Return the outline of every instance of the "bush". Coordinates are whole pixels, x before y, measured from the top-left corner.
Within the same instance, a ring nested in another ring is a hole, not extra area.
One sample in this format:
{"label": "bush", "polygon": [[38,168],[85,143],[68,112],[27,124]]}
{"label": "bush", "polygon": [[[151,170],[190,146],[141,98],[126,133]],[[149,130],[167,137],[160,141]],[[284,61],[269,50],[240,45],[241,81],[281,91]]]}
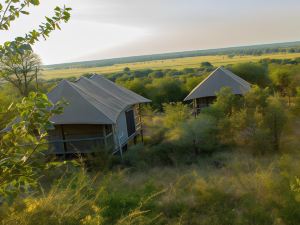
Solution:
{"label": "bush", "polygon": [[280,145],[282,133],[287,120],[286,111],[285,113],[284,107],[285,109],[283,102],[277,97],[270,97],[268,100],[268,105],[266,109],[264,121],[265,124],[264,124],[267,129],[269,133],[270,144],[271,144],[274,151],[278,152],[280,149]]}
{"label": "bush", "polygon": [[264,87],[270,84],[270,81],[268,76],[267,69],[264,65],[257,63],[241,63],[237,64],[234,64],[234,65],[230,67],[230,70],[237,75],[249,82],[249,83],[258,85]]}
{"label": "bush", "polygon": [[175,151],[178,150],[175,146],[169,143],[162,143],[152,146],[147,146],[139,145],[131,147],[125,155],[124,153],[124,161],[125,165],[139,169],[148,169],[157,166],[171,166],[179,164],[182,164],[186,162],[182,156],[185,154],[185,156],[190,157],[190,155],[185,152]]}
{"label": "bush", "polygon": [[204,115],[200,114],[196,119],[192,119],[187,122],[182,124],[178,129],[171,132],[169,139],[175,141],[175,145],[180,147],[185,155],[189,155],[193,152],[196,156],[200,153],[209,153],[213,152],[217,150],[219,146],[218,138],[217,137],[218,133],[217,124],[216,120],[212,116]]}
{"label": "bush", "polygon": [[149,166],[147,160],[147,150],[145,146],[141,144],[139,144],[129,148],[127,152],[123,155],[123,162],[125,166],[132,167],[140,169],[144,169],[148,167]]}
{"label": "bush", "polygon": [[188,106],[180,102],[176,103],[166,104],[163,104],[164,116],[163,121],[164,127],[166,127],[168,129],[172,129],[184,122],[190,117],[191,113],[191,111]]}
{"label": "bush", "polygon": [[86,162],[88,169],[94,171],[100,171],[104,172],[109,170],[112,169],[113,165],[117,163],[119,156],[116,156],[112,155],[112,153],[111,149],[102,149],[100,146],[100,150],[99,152],[99,148],[97,148],[98,150],[93,153],[87,155]]}

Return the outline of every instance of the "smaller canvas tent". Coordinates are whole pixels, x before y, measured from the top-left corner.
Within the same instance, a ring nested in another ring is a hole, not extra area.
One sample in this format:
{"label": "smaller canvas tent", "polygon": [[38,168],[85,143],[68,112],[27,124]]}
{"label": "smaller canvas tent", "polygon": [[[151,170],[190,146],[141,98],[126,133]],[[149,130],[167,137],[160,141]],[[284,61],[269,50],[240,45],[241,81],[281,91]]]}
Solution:
{"label": "smaller canvas tent", "polygon": [[186,101],[193,100],[194,109],[196,113],[200,112],[201,108],[207,107],[214,101],[216,97],[216,93],[220,91],[224,87],[230,87],[233,93],[237,95],[243,95],[250,90],[251,86],[249,83],[223,67],[219,67],[214,71],[205,79],[190,92],[190,94],[183,100]]}
{"label": "smaller canvas tent", "polygon": [[110,148],[114,151],[120,150],[132,139],[142,133],[142,127],[139,109],[139,104],[151,101],[131,91],[117,85],[111,81],[99,75],[94,75],[90,78],[82,77],[74,83],[64,80],[59,83],[48,95],[50,101],[54,103],[64,99],[68,104],[64,109],[62,114],[54,116],[51,121],[54,125],[55,129],[49,132],[49,140],[52,152],[58,155],[67,155],[77,153],[85,153],[98,151],[99,149]]}

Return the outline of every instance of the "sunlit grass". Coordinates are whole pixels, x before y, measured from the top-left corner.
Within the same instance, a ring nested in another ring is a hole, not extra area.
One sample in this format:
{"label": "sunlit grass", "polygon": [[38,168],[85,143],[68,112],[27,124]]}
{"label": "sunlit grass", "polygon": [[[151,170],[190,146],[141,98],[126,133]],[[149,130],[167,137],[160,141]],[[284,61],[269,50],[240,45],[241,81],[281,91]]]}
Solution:
{"label": "sunlit grass", "polygon": [[56,70],[47,70],[43,71],[42,78],[46,79],[61,78],[74,77],[78,77],[86,73],[97,73],[104,74],[122,71],[125,67],[129,67],[131,70],[148,69],[177,69],[192,68],[199,67],[201,63],[207,61],[211,62],[214,66],[218,66],[231,64],[243,62],[255,62],[265,58],[280,59],[291,59],[295,58],[300,57],[300,53],[279,53],[277,54],[266,54],[259,56],[236,56],[231,58],[226,55],[204,56],[192,57],[180,58],[176,59],[160,60],[150,61],[125,64],[118,64],[111,66],[98,67],[86,68],[79,68]]}
{"label": "sunlit grass", "polygon": [[[217,153],[212,157],[203,157],[196,163],[190,166],[168,167],[156,167],[143,171],[137,171],[125,170],[121,172],[116,171],[91,179],[92,174],[81,173],[75,174],[70,181],[63,179],[45,194],[27,198],[9,207],[2,207],[3,224],[26,224],[31,225],[44,224],[88,224],[92,225],[119,224],[199,224],[207,225],[222,224],[299,224],[299,209],[300,203],[297,199],[297,194],[292,191],[289,184],[299,175],[299,155],[270,155],[258,158],[246,153],[231,152]],[[214,165],[214,161],[223,161],[223,167],[217,169]]]}

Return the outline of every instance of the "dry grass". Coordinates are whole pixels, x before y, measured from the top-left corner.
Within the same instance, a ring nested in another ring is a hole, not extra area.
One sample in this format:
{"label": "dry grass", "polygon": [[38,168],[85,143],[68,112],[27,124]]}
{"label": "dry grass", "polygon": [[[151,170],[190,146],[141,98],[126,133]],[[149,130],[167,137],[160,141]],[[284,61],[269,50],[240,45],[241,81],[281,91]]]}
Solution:
{"label": "dry grass", "polygon": [[[87,174],[76,174],[69,183],[64,180],[61,185],[55,185],[49,193],[43,195],[25,199],[25,203],[6,208],[2,206],[3,225],[25,224],[29,225],[46,224],[88,224],[92,225],[121,224],[197,224],[204,225],[263,224],[267,225],[272,224],[299,224],[300,220],[299,213],[300,202],[297,194],[291,190],[290,185],[299,174],[299,155],[277,155],[261,157],[254,157],[246,153],[230,152],[232,153],[219,153],[209,158],[201,158],[195,165],[175,167],[158,167],[143,171],[132,172],[128,170],[120,172],[116,171],[99,177],[93,181],[89,179]],[[223,168],[216,168],[213,163],[216,160],[224,162]]]}
{"label": "dry grass", "polygon": [[231,58],[226,55],[205,56],[191,57],[163,60],[158,60],[145,62],[141,62],[126,64],[118,64],[111,66],[100,67],[84,68],[65,69],[59,70],[47,70],[43,71],[42,77],[45,79],[61,78],[74,77],[78,77],[85,73],[96,73],[105,74],[122,71],[125,67],[129,67],[133,70],[146,69],[175,69],[192,68],[199,67],[201,62],[209,61],[215,66],[239,63],[242,62],[255,62],[265,58],[280,59],[291,59],[295,58],[300,57],[300,53],[279,53],[277,54],[266,54],[259,56],[236,56]]}

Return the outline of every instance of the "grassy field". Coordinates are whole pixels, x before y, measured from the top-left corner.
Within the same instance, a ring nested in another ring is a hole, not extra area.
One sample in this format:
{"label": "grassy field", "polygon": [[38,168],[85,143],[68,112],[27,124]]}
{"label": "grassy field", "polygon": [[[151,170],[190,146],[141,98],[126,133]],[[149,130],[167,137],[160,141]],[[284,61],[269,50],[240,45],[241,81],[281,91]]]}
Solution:
{"label": "grassy field", "polygon": [[291,59],[295,58],[300,57],[300,53],[280,53],[276,54],[266,54],[259,56],[236,56],[231,58],[226,55],[205,56],[193,57],[180,58],[176,59],[162,60],[151,61],[126,64],[118,64],[111,66],[100,67],[82,68],[67,69],[57,70],[44,70],[42,77],[45,79],[62,78],[73,77],[78,77],[85,73],[97,73],[104,74],[122,71],[125,67],[129,67],[131,70],[146,69],[175,69],[192,68],[199,67],[200,63],[207,61],[211,62],[215,66],[217,66],[251,61],[253,62],[258,61],[265,58],[280,59]]}

